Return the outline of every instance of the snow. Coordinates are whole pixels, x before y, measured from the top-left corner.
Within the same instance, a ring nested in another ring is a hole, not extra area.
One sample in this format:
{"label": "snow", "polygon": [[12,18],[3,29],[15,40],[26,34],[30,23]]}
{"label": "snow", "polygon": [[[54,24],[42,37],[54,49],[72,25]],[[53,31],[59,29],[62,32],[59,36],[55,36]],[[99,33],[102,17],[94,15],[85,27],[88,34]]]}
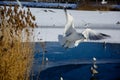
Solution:
{"label": "snow", "polygon": [[[35,28],[37,29],[33,29],[35,30],[34,33],[36,36],[34,39],[35,42],[47,41],[50,42],[58,42],[58,35],[62,35],[64,30],[64,28]],[[93,41],[93,40],[87,42],[99,42],[114,43],[120,43],[120,37],[119,33],[120,35],[120,30],[114,30],[110,29],[106,30],[102,29],[103,30],[99,29],[101,30],[97,29],[92,29],[95,30],[97,32],[99,32],[110,35],[111,37],[107,39]],[[85,29],[77,29],[78,32],[81,32]],[[39,33],[40,31],[40,35]],[[43,40],[40,40],[41,39]]]}
{"label": "snow", "polygon": [[[116,24],[119,22],[120,22],[120,12],[114,11],[116,12],[112,11],[84,11],[72,10],[68,10],[69,13],[73,16],[74,20],[75,27],[78,32],[82,32],[84,29],[89,27],[90,28],[96,31],[97,32],[103,33],[111,36],[111,38],[100,40],[94,41],[97,42],[101,42],[106,41],[104,42],[120,43],[120,24]],[[51,42],[53,41],[58,42],[58,35],[62,35],[64,30],[64,28],[66,21],[65,14],[63,9],[41,8],[30,8],[30,9],[32,13],[32,14],[36,16],[36,20],[35,23],[37,23],[38,27],[39,28],[35,28],[33,33],[34,39],[35,40],[31,40],[35,42],[46,41],[51,41]],[[25,6],[24,9],[26,10]]]}
{"label": "snow", "polygon": [[[95,41],[93,42],[107,42],[116,43],[120,43],[120,24],[115,24],[120,21],[120,12],[108,11],[82,11],[72,10],[68,10],[69,13],[73,16],[76,30],[79,32],[81,32],[86,28],[91,28],[97,32],[98,32],[110,35],[111,37],[111,38]],[[31,8],[31,12],[36,16],[36,22],[38,26],[38,28],[34,29],[34,34],[35,36],[34,40],[35,42],[44,41],[52,41],[50,42],[54,41],[58,42],[58,35],[63,34],[64,28],[65,23],[66,23],[64,11],[63,9],[56,9],[40,8]]]}
{"label": "snow", "polygon": [[[120,20],[120,12],[118,11],[119,12],[109,11],[82,11],[72,10],[68,10],[68,11],[74,18],[75,26],[80,27],[84,26],[87,22],[88,23],[92,25],[93,24],[116,24],[118,20],[119,22]],[[35,14],[36,18],[36,22],[39,24],[37,25],[45,26],[49,26],[47,25],[52,26],[54,25],[59,26],[64,26],[65,24],[65,17],[64,10],[62,9],[55,9],[39,8],[31,8],[31,10],[34,16]],[[54,12],[51,12],[52,10]],[[46,10],[47,12],[44,11]],[[49,11],[50,9],[51,11]]]}

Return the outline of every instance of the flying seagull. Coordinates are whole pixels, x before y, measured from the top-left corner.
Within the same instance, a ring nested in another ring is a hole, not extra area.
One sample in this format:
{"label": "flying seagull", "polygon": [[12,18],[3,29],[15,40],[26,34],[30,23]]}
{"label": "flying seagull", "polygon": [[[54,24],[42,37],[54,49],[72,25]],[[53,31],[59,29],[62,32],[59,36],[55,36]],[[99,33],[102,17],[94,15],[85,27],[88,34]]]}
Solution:
{"label": "flying seagull", "polygon": [[65,8],[64,10],[66,18],[66,23],[63,35],[59,35],[58,38],[59,41],[61,45],[65,48],[72,48],[79,45],[79,43],[84,41],[91,40],[99,40],[104,39],[110,37],[109,35],[101,33],[97,33],[97,32],[89,28],[86,28],[83,32],[79,33],[76,31],[74,24],[74,20],[72,16],[72,15],[69,14]]}

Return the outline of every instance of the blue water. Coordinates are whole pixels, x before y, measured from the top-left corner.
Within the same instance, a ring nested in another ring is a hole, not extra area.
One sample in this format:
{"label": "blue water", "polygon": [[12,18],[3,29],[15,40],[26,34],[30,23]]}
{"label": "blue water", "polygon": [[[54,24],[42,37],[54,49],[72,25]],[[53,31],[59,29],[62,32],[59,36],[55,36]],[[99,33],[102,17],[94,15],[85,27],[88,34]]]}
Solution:
{"label": "blue water", "polygon": [[[60,80],[61,75],[64,79],[65,80],[120,80],[120,44],[108,43],[95,43],[88,42],[82,43],[77,47],[70,49],[66,49],[62,48],[62,46],[57,42],[46,42],[44,55],[39,43],[36,43],[35,48],[36,50],[34,58],[35,57],[33,68],[34,72],[34,76],[33,78],[34,80],[38,79],[43,80]],[[90,68],[92,65],[92,58],[95,57],[96,57],[97,61],[98,69],[97,69],[99,73],[93,77],[91,75]],[[44,60],[47,58],[48,58],[48,61]]]}
{"label": "blue water", "polygon": [[[63,60],[67,60],[78,59],[76,60],[81,59],[90,59],[94,57],[96,57],[98,59],[119,59],[120,57],[120,44],[106,43],[107,44],[101,43],[89,43],[91,42],[82,43],[77,47],[70,49],[66,49],[62,48],[60,44],[56,42],[46,42],[46,50],[47,52],[45,53],[45,57],[48,57],[50,61],[54,61],[54,62],[58,61],[56,62]],[[41,52],[37,52],[35,55],[35,58],[40,57],[42,57],[42,53],[43,53],[41,48],[39,47],[41,47],[39,43],[36,43],[35,49],[37,50],[41,50]]]}
{"label": "blue water", "polygon": [[100,72],[93,77],[92,77],[90,70],[91,65],[89,64],[78,64],[76,65],[68,65],[56,67],[49,68],[45,70],[40,73],[40,79],[43,80],[60,80],[60,77],[63,77],[64,80],[120,80],[120,64],[99,64],[97,65],[98,67],[97,71]]}

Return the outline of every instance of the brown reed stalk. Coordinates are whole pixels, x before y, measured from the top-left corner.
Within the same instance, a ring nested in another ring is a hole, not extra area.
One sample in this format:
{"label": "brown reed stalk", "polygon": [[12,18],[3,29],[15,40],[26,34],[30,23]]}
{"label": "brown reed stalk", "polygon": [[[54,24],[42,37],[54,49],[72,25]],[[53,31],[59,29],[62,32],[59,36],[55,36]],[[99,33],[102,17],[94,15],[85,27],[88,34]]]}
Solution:
{"label": "brown reed stalk", "polygon": [[[18,5],[17,7],[16,5],[13,10],[10,5],[9,7],[3,6],[1,7],[0,8],[0,80],[29,80],[31,68],[33,60],[33,58],[34,44],[29,43],[29,40],[26,40],[26,43],[21,42],[22,33],[23,29],[28,28],[34,28],[35,26],[34,22],[35,18],[34,17],[34,21],[32,18],[33,18],[32,14],[27,14],[27,12],[31,12],[29,10],[25,12],[25,10],[19,9]],[[30,34],[30,32],[28,31],[26,31],[26,34]],[[29,35],[25,36],[28,38],[31,36]],[[30,22],[32,23],[29,23]]]}

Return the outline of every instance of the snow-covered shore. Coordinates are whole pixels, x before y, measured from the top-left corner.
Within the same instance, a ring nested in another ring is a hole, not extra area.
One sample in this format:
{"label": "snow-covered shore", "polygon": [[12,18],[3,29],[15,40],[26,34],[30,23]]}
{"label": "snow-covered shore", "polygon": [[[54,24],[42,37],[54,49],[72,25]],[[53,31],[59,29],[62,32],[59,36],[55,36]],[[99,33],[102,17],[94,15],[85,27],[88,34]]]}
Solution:
{"label": "snow-covered shore", "polygon": [[[107,42],[120,43],[120,23],[119,25],[120,19],[120,12],[118,11],[119,12],[109,11],[82,11],[72,10],[68,10],[68,12],[72,15],[74,19],[75,27],[76,28],[78,32],[82,32],[85,28],[89,28],[88,27],[93,29],[97,31],[98,32],[107,34],[111,36],[111,38],[103,40],[99,40],[98,43],[99,41],[102,42],[100,41],[104,42],[103,41]],[[32,14],[36,16],[36,22],[38,26],[39,27],[34,30],[35,39],[34,37],[34,41],[36,42],[39,42],[41,38],[42,40],[43,41],[58,41],[58,35],[63,34],[64,28],[65,23],[66,23],[64,11],[63,9],[56,9],[40,8],[31,8],[31,10]]]}
{"label": "snow-covered shore", "polygon": [[[75,26],[80,27],[84,27],[84,26],[87,22],[89,25],[100,24],[100,25],[103,24],[115,24],[119,21],[120,23],[120,12],[118,11],[119,12],[115,11],[117,12],[111,11],[84,11],[72,10],[68,10],[68,11],[74,18]],[[35,15],[36,17],[36,21],[38,25],[43,26],[62,26],[64,27],[66,19],[65,21],[65,14],[63,9],[56,9],[40,8],[31,8],[31,10],[34,16]]]}

